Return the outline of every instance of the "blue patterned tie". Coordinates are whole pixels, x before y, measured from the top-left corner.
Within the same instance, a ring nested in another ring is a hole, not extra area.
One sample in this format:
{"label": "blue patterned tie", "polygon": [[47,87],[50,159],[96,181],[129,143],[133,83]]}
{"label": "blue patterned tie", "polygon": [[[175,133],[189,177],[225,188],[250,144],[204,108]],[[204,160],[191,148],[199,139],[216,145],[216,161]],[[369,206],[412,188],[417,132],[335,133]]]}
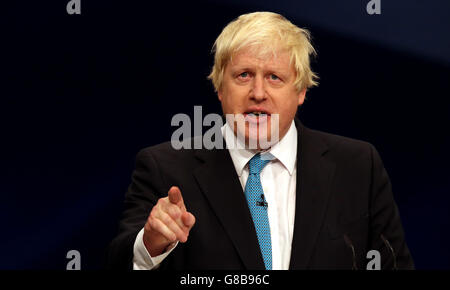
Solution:
{"label": "blue patterned tie", "polygon": [[260,179],[260,173],[265,166],[271,161],[269,160],[262,160],[260,154],[256,154],[249,162],[249,174],[245,188],[245,193],[247,201],[255,227],[260,248],[267,271],[272,269],[272,254],[271,237],[268,216],[268,207],[263,194],[264,194]]}

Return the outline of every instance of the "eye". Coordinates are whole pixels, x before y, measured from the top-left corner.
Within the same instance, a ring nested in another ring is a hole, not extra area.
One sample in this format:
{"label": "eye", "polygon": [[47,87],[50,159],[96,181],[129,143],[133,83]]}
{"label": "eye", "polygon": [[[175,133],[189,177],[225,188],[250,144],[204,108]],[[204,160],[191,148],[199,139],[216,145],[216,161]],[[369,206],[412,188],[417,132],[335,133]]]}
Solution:
{"label": "eye", "polygon": [[270,79],[276,81],[281,79],[276,75],[274,74],[271,74],[270,77]]}
{"label": "eye", "polygon": [[248,72],[244,72],[240,74],[239,77],[243,78],[247,78],[249,76]]}

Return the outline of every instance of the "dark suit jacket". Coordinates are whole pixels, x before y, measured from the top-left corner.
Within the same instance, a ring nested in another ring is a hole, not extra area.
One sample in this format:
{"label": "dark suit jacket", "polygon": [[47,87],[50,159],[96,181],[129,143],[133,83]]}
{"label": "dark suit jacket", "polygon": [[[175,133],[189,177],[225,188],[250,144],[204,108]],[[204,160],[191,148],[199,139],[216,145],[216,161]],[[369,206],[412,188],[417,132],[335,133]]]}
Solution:
{"label": "dark suit jacket", "polygon": [[[290,263],[290,269],[351,269],[354,261],[359,269],[365,269],[368,262],[366,255],[370,249],[380,250],[382,269],[391,269],[394,264],[394,256],[379,235],[384,234],[395,252],[397,266],[401,269],[413,269],[413,262],[406,244],[399,214],[393,198],[390,182],[379,155],[373,146],[368,143],[309,129],[296,120],[298,132],[298,150],[295,222]],[[125,208],[119,226],[119,234],[110,245],[107,261],[108,268],[132,269],[133,247],[137,233],[142,229],[153,206],[159,198],[167,196],[168,189],[175,184],[180,188],[187,208],[196,218],[196,223],[192,229],[187,244],[180,243],[162,263],[160,269],[265,269],[259,248],[256,233],[243,191],[228,150],[174,150],[169,142],[144,149],[138,153],[131,184],[125,198]],[[356,253],[353,257],[351,245]],[[348,237],[346,244],[344,234]]]}

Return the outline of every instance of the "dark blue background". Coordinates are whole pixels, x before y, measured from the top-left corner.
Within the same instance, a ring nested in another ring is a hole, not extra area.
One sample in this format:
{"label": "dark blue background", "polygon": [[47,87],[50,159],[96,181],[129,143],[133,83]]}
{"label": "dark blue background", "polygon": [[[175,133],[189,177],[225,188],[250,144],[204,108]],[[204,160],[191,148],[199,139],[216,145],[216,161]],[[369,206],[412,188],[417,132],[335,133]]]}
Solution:
{"label": "dark blue background", "polygon": [[312,66],[320,75],[320,86],[308,92],[306,102],[299,111],[299,117],[308,127],[371,142],[379,150],[391,179],[396,200],[400,209],[408,243],[418,269],[450,269],[450,216],[449,139],[448,128],[450,116],[450,1],[382,1],[382,14],[369,16],[365,9],[368,0],[348,1],[181,1],[82,1],[82,15],[67,15],[66,0],[49,3],[45,1],[11,1],[2,5],[0,113],[1,137],[0,269],[65,269],[67,250],[76,249],[81,252],[82,269],[102,268],[105,248],[116,232],[124,194],[130,181],[135,155],[139,149],[168,140],[174,130],[169,123],[175,113],[193,114],[193,105],[202,105],[204,114],[221,111],[211,84],[206,79],[212,64],[211,46],[224,26],[242,13],[265,10],[281,13],[296,24],[311,30],[318,57]]}

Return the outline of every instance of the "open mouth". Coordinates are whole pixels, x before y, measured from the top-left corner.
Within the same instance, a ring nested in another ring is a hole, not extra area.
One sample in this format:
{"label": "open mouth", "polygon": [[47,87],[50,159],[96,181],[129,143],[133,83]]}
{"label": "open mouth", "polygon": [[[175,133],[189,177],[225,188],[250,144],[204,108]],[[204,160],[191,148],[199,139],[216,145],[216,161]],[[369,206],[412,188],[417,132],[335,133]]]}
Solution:
{"label": "open mouth", "polygon": [[265,117],[269,115],[267,112],[261,111],[252,111],[250,112],[246,112],[245,114],[246,116],[257,117]]}
{"label": "open mouth", "polygon": [[244,113],[245,120],[249,122],[250,123],[258,123],[267,122],[267,121],[270,117],[271,114],[269,112],[262,110],[249,110]]}

